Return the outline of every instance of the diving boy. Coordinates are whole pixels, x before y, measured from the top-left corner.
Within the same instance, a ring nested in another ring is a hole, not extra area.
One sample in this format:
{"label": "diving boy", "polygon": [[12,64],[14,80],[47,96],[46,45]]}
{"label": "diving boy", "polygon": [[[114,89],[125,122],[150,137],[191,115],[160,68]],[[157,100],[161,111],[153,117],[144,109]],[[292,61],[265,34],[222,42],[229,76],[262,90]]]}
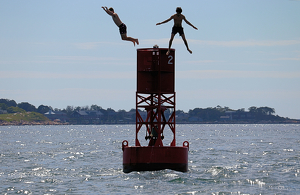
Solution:
{"label": "diving boy", "polygon": [[138,46],[139,44],[139,43],[138,39],[137,39],[130,37],[127,36],[127,28],[125,24],[123,23],[122,22],[117,14],[115,13],[113,8],[112,7],[108,9],[107,7],[103,7],[102,5],[103,10],[109,15],[113,17],[112,18],[115,23],[119,28],[119,30],[122,40],[131,41],[132,43],[133,41],[134,47],[136,42]]}

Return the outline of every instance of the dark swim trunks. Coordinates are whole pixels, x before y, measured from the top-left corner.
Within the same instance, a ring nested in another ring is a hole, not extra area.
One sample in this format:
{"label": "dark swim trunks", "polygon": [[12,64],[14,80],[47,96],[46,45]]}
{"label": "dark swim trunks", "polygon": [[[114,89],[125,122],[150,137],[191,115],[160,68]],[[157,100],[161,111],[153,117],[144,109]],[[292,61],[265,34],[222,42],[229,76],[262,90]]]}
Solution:
{"label": "dark swim trunks", "polygon": [[177,27],[173,26],[172,30],[172,34],[176,35],[176,32],[177,34],[178,32],[181,37],[183,33],[184,35],[183,28],[184,27]]}
{"label": "dark swim trunks", "polygon": [[128,28],[126,26],[123,22],[119,27],[120,34],[126,34],[127,33],[126,29]]}

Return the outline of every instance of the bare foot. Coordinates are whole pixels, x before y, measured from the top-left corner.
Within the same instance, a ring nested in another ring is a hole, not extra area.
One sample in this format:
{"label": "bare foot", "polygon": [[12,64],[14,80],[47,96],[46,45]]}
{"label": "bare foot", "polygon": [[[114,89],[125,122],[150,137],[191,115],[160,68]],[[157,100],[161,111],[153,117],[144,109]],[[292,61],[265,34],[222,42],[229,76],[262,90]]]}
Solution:
{"label": "bare foot", "polygon": [[138,39],[136,39],[132,40],[132,41],[135,47],[136,42],[138,46],[139,44],[139,43]]}
{"label": "bare foot", "polygon": [[166,53],[166,55],[169,55],[170,54],[170,50],[169,49]]}
{"label": "bare foot", "polygon": [[188,50],[192,55],[192,52],[189,48]]}

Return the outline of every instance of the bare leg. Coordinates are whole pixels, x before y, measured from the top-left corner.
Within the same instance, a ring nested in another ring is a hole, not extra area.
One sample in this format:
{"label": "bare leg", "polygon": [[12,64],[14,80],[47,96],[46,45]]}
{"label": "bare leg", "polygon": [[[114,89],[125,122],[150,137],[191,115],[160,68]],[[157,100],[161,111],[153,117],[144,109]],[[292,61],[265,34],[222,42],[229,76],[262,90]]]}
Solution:
{"label": "bare leg", "polygon": [[127,37],[127,34],[121,34],[122,41],[123,40],[134,42],[133,43],[135,47],[135,43],[137,43],[138,46],[139,44],[139,43],[138,39],[133,38],[131,37]]}
{"label": "bare leg", "polygon": [[172,42],[174,38],[175,34],[171,34],[171,37],[169,43],[169,47],[167,52],[166,55],[169,55],[171,46],[172,44]]}
{"label": "bare leg", "polygon": [[183,40],[185,45],[186,45],[188,51],[192,54],[192,51],[189,49],[187,41],[184,34],[181,35],[181,36]]}

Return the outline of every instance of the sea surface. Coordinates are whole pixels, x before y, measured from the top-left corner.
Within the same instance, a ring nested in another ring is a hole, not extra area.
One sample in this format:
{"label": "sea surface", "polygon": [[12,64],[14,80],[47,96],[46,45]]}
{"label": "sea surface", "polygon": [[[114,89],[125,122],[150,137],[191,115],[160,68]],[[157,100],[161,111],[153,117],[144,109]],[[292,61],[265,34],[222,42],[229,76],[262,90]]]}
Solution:
{"label": "sea surface", "polygon": [[[259,124],[243,125],[232,124],[226,125],[202,124],[200,125],[176,125],[176,140],[177,146],[182,146],[183,141],[188,141],[190,145],[189,152],[189,171],[185,173],[168,170],[145,172],[132,172],[128,174],[123,173],[122,166],[122,140],[128,140],[130,146],[134,146],[135,130],[135,125],[55,126],[0,126],[0,194],[75,194],[79,195],[104,194],[208,194],[216,195],[249,194],[300,194],[300,125]],[[171,134],[165,133],[164,145],[171,140]],[[139,139],[144,140],[145,133],[143,131]]]}

